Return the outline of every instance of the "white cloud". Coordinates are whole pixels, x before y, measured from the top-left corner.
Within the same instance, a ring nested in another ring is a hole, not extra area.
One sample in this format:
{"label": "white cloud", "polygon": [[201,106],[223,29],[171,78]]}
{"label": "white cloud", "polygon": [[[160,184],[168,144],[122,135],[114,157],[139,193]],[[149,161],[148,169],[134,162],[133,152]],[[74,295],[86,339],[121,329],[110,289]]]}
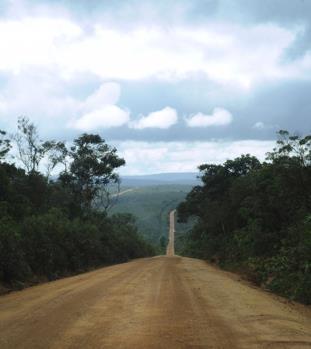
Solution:
{"label": "white cloud", "polygon": [[1,54],[0,61],[0,70],[10,71],[16,74],[20,72],[23,67],[32,66],[42,67],[57,64],[58,56],[66,45],[70,45],[82,34],[82,30],[79,25],[66,19],[62,19],[43,17],[36,18],[32,17],[27,17],[20,20],[4,20],[0,21],[0,50]]}
{"label": "white cloud", "polygon": [[122,109],[115,105],[105,105],[105,106],[85,114],[73,122],[68,125],[80,130],[87,131],[97,130],[103,128],[119,127],[128,123],[129,121],[129,112]]}
{"label": "white cloud", "polygon": [[69,127],[84,131],[91,131],[106,128],[119,127],[128,124],[130,120],[130,114],[128,110],[121,109],[117,104],[120,96],[120,85],[116,83],[103,83],[94,93],[87,97],[80,107],[80,113],[83,112],[83,115],[69,121],[68,126]]}
{"label": "white cloud", "polygon": [[177,26],[169,29],[158,26],[148,27],[137,24],[136,28],[126,31],[119,28],[107,27],[98,23],[89,26],[89,30],[84,30],[81,25],[68,18],[28,17],[18,20],[0,20],[0,70],[16,74],[29,67],[53,69],[66,78],[79,73],[90,73],[106,80],[137,80],[151,78],[175,80],[185,78],[197,73],[202,73],[215,82],[233,85],[237,87],[249,89],[255,84],[269,80],[294,78],[311,79],[311,55],[307,53],[304,57],[293,62],[282,63],[282,58],[285,51],[293,42],[301,29],[290,30],[275,24],[266,24],[250,26],[213,22],[201,27],[187,27]]}
{"label": "white cloud", "polygon": [[262,122],[256,122],[253,126],[253,128],[260,130],[264,129],[265,128],[265,124]]}
{"label": "white cloud", "polygon": [[117,83],[103,83],[94,93],[87,97],[87,99],[85,100],[83,108],[86,109],[95,109],[104,105],[112,105],[116,104],[119,100],[120,96],[120,85]]}
{"label": "white cloud", "polygon": [[228,111],[226,109],[220,108],[215,108],[212,114],[210,115],[206,115],[202,113],[198,113],[185,119],[188,126],[191,127],[201,127],[218,126],[222,126],[230,124],[232,121],[232,114]]}
{"label": "white cloud", "polygon": [[8,82],[0,94],[0,120],[7,129],[15,129],[17,116],[25,115],[31,118],[42,130],[44,134],[59,130],[64,131],[63,126],[84,131],[89,131],[101,128],[117,127],[128,123],[129,119],[129,112],[120,108],[116,105],[119,99],[120,93],[120,84],[112,82],[101,84],[94,92],[82,99],[70,95],[71,91],[63,87],[64,81],[49,71],[42,70],[34,71],[30,70],[13,76]]}
{"label": "white cloud", "polygon": [[266,153],[272,150],[276,142],[273,141],[244,140],[246,141],[234,141],[230,142],[224,141],[198,142],[141,142],[133,141],[121,142],[116,145],[120,155],[126,159],[126,166],[121,170],[122,174],[132,175],[137,174],[147,174],[165,172],[183,172],[196,171],[199,165],[205,163],[214,163],[218,164],[230,159],[237,157],[243,154],[249,153],[257,157],[263,161]]}
{"label": "white cloud", "polygon": [[253,125],[253,129],[260,130],[258,131],[267,130],[276,129],[274,130],[280,129],[280,126],[278,125],[273,125],[264,123],[260,121],[258,122],[257,122]]}
{"label": "white cloud", "polygon": [[129,126],[136,129],[154,128],[167,129],[177,123],[178,119],[177,113],[176,110],[170,107],[166,107],[161,110],[153,112],[152,112],[146,116],[144,116],[137,120],[130,123]]}
{"label": "white cloud", "polygon": [[70,117],[77,113],[83,101],[72,97],[64,87],[61,80],[54,74],[49,71],[35,70],[29,70],[10,77],[0,92],[0,104],[2,104],[2,108],[0,108],[0,120],[5,126],[7,130],[12,131],[16,126],[16,118],[21,115],[26,115],[37,124],[44,134],[56,129],[62,129]]}

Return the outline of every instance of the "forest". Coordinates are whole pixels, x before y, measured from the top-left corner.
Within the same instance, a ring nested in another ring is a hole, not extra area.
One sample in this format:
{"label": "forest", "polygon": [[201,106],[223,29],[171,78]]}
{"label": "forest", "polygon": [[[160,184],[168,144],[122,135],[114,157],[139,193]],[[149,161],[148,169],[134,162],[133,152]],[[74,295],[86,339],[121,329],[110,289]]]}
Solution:
{"label": "forest", "polygon": [[[29,119],[22,117],[18,120],[17,132],[11,136],[0,130],[0,285],[2,290],[17,289],[40,282],[50,280],[105,265],[122,262],[135,258],[153,255],[156,251],[138,233],[133,215],[125,214],[108,215],[108,211],[111,206],[111,197],[110,188],[118,187],[120,180],[116,170],[125,164],[125,160],[118,156],[116,149],[109,146],[98,134],[82,134],[69,145],[63,142],[41,140],[36,127]],[[52,175],[56,169],[58,176]]]}
{"label": "forest", "polygon": [[[116,205],[111,208],[110,213],[130,213],[136,217],[136,224],[139,230],[142,234],[144,238],[157,248],[157,254],[165,254],[168,241],[169,212],[174,209],[178,204],[184,200],[187,194],[193,186],[189,185],[178,184],[172,185],[167,184],[165,185],[156,185],[140,187],[131,187],[132,190],[119,197]],[[175,249],[179,255],[179,241],[178,237],[183,235],[192,224],[187,224],[179,224],[176,226],[176,230],[179,234],[175,236]]]}
{"label": "forest", "polygon": [[267,154],[266,161],[261,162],[255,157],[248,154],[226,162],[221,165],[203,164],[199,167],[202,185],[195,186],[178,208],[178,217],[181,222],[185,222],[191,217],[196,217],[196,224],[183,239],[183,255],[205,259],[227,269],[238,272],[265,288],[293,300],[311,304],[311,135],[304,136],[292,135],[282,129],[278,134],[278,139],[274,150]]}

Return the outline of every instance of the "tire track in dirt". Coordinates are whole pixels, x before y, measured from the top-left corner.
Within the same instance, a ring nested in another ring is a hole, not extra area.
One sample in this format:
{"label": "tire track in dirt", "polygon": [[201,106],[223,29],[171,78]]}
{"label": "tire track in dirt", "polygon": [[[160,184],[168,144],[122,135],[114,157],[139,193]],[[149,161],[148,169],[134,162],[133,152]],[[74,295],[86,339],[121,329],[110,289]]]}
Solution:
{"label": "tire track in dirt", "polygon": [[241,280],[237,275],[220,270],[200,260],[174,256],[175,211],[171,211],[169,237],[167,255],[136,260],[34,287],[0,297],[0,349],[7,349],[102,349],[160,349],[226,348],[231,349],[286,349],[311,348],[311,311],[309,307],[289,302],[279,297],[272,295]]}
{"label": "tire track in dirt", "polygon": [[231,349],[274,348],[311,348],[311,308],[296,304],[290,304],[282,299],[240,281],[237,276],[217,269],[200,260],[178,257],[161,256],[131,262],[102,269],[78,276],[52,282],[0,297],[0,347],[4,349],[69,348],[131,348],[135,349],[176,348],[226,348]]}

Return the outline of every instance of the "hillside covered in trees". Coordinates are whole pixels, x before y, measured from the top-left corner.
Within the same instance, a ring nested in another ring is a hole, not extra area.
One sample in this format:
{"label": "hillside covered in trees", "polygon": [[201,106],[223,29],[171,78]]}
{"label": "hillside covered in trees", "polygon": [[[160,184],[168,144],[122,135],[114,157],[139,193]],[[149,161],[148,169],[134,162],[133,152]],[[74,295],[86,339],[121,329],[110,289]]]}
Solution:
{"label": "hillside covered in trees", "polygon": [[[45,280],[49,280],[106,264],[126,261],[130,259],[154,254],[153,247],[144,241],[137,231],[134,218],[127,214],[117,214],[110,216],[106,212],[110,205],[110,194],[108,188],[119,183],[119,178],[115,170],[124,165],[125,161],[117,155],[117,149],[109,147],[99,135],[84,134],[74,140],[72,144],[53,141],[44,142],[40,140],[36,127],[26,118],[19,118],[18,132],[10,137],[1,130],[0,147],[0,285],[10,288],[15,288]],[[50,175],[57,168],[60,175],[56,179]],[[40,171],[45,171],[43,175]]]}
{"label": "hillside covered in trees", "polygon": [[200,166],[202,184],[193,188],[184,202],[178,206],[179,221],[186,221],[193,216],[197,218],[197,222],[184,241],[183,253],[189,256],[203,258],[214,262],[223,267],[243,273],[259,284],[282,295],[311,305],[311,136],[292,136],[286,131],[280,131],[276,148],[268,155],[265,163],[250,155],[244,155],[233,160],[226,161],[223,165],[205,164]]}
{"label": "hillside covered in trees", "polygon": [[[158,254],[165,254],[168,241],[169,217],[169,212],[177,207],[177,205],[184,200],[187,194],[191,189],[191,185],[174,184],[176,185],[159,185],[151,186],[133,187],[122,195],[120,195],[116,204],[110,209],[110,214],[123,213],[131,213],[136,219],[136,224],[139,230],[146,240],[156,247]],[[178,224],[176,228],[178,235],[175,236],[175,248],[179,254],[179,237],[182,237],[187,230],[191,227],[191,224]]]}

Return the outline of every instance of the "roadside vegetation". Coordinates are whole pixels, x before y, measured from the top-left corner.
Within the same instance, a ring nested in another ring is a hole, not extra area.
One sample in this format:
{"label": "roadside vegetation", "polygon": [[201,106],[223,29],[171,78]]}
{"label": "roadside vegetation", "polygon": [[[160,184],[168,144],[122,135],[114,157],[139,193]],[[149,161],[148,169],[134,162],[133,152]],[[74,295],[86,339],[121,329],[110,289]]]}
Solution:
{"label": "roadside vegetation", "polygon": [[276,148],[267,155],[266,161],[262,163],[255,157],[248,154],[235,159],[226,161],[223,165],[205,164],[200,166],[202,185],[194,187],[178,208],[179,221],[185,222],[191,217],[196,217],[197,222],[183,240],[183,254],[212,261],[223,267],[240,272],[257,283],[281,295],[311,305],[311,136],[302,137],[291,135],[286,131],[279,131]]}
{"label": "roadside vegetation", "polygon": [[[49,280],[108,264],[123,262],[133,258],[148,256],[155,253],[153,247],[144,240],[137,230],[134,218],[128,214],[116,214],[108,216],[107,212],[111,201],[110,188],[119,185],[119,177],[115,171],[126,162],[118,156],[116,149],[109,146],[99,135],[83,134],[69,145],[63,142],[51,141],[44,142],[40,140],[36,127],[26,118],[19,118],[18,131],[9,137],[4,131],[0,131],[0,283],[7,288],[20,288],[40,281]],[[56,178],[50,176],[57,168],[60,175]]]}

